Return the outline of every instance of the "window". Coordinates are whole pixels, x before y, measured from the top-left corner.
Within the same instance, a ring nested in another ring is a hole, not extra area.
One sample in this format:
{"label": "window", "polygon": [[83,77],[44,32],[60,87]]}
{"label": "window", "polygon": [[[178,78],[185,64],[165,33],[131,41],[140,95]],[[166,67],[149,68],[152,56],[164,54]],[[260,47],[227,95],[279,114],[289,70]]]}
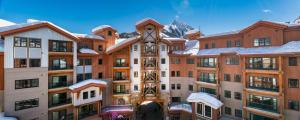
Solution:
{"label": "window", "polygon": [[103,64],[103,60],[102,59],[98,59],[98,65],[102,65]]}
{"label": "window", "polygon": [[103,78],[103,73],[101,72],[98,73],[98,78],[101,79]]}
{"label": "window", "polygon": [[188,77],[191,77],[192,79],[193,75],[193,71],[188,71]]}
{"label": "window", "polygon": [[209,49],[209,45],[207,44],[205,44],[205,49]]}
{"label": "window", "polygon": [[171,77],[180,77],[180,71],[171,71]]}
{"label": "window", "polygon": [[[51,40],[50,42],[49,40],[50,48],[49,46],[49,51],[58,52],[63,52],[72,51],[72,49],[67,49],[67,42],[63,41],[59,41]],[[83,46],[83,47],[84,48],[88,48],[88,46]],[[80,48],[81,47],[82,47],[81,45],[80,47],[79,45],[79,50]]]}
{"label": "window", "polygon": [[288,84],[289,88],[299,88],[299,80],[297,79],[288,79]]}
{"label": "window", "polygon": [[216,58],[200,58],[200,62],[199,60],[200,64],[196,65],[199,67],[215,67],[216,66],[217,60]]}
{"label": "window", "polygon": [[108,36],[112,36],[112,31],[109,30],[108,32]]}
{"label": "window", "polygon": [[85,73],[85,80],[93,78],[92,77],[92,73]]}
{"label": "window", "polygon": [[200,90],[200,92],[204,92],[209,94],[216,95],[216,89],[208,88],[201,87]]}
{"label": "window", "polygon": [[231,98],[231,91],[225,90],[224,92],[225,98]]}
{"label": "window", "polygon": [[134,91],[138,91],[138,85],[134,85]]}
{"label": "window", "polygon": [[188,89],[189,87],[189,91],[193,91],[193,85],[189,85]]}
{"label": "window", "polygon": [[224,74],[224,81],[230,81],[230,74]]}
{"label": "window", "polygon": [[260,89],[270,91],[276,91],[278,92],[279,91],[279,87],[278,83],[279,84],[277,79],[273,77],[256,76],[255,76],[249,76],[249,78],[248,87],[251,88]]}
{"label": "window", "polygon": [[165,84],[161,84],[161,88],[162,90],[166,90],[166,85]]}
{"label": "window", "polygon": [[27,59],[14,59],[14,68],[26,68],[27,66]]}
{"label": "window", "polygon": [[166,71],[161,71],[162,77],[166,77]]}
{"label": "window", "polygon": [[231,41],[227,41],[226,43],[228,48],[231,47],[232,47],[232,42]]}
{"label": "window", "polygon": [[242,98],[242,94],[238,92],[234,92],[234,98],[237,100],[241,100]]}
{"label": "window", "polygon": [[203,115],[203,104],[197,103],[197,114],[202,115]]}
{"label": "window", "polygon": [[234,78],[234,81],[237,82],[241,82],[241,75],[236,74]]}
{"label": "window", "polygon": [[295,110],[299,111],[299,102],[297,101],[292,100],[288,100],[288,109]]}
{"label": "window", "polygon": [[95,96],[95,90],[91,90],[93,91],[90,91],[90,98],[96,97]]}
{"label": "window", "polygon": [[217,80],[216,73],[207,73],[201,72],[199,77],[198,80],[198,81],[210,83],[216,83]]}
{"label": "window", "polygon": [[171,100],[173,102],[181,102],[181,97],[172,97]]}
{"label": "window", "polygon": [[186,60],[186,64],[194,64],[194,59],[192,58],[187,58]]}
{"label": "window", "polygon": [[253,107],[258,109],[262,109],[267,111],[278,112],[278,99],[274,97],[270,97],[257,95],[249,94],[248,99],[246,102],[247,103],[247,107]]}
{"label": "window", "polygon": [[247,66],[248,69],[260,69],[273,70],[277,69],[276,58],[266,58],[257,57],[253,58],[249,58],[249,62],[248,60],[249,64]]}
{"label": "window", "polygon": [[138,45],[134,45],[133,49],[134,47],[134,51],[137,51],[138,47]]}
{"label": "window", "polygon": [[214,43],[213,42],[211,46],[213,47],[211,48],[216,48],[216,44]]}
{"label": "window", "polygon": [[161,58],[161,64],[165,64],[166,62],[165,58]]}
{"label": "window", "polygon": [[241,42],[242,41],[238,40],[236,41],[235,42],[235,46],[237,47],[241,47]]}
{"label": "window", "polygon": [[88,92],[83,92],[83,99],[88,99]]}
{"label": "window", "polygon": [[98,46],[98,51],[103,51],[103,46],[101,45]]}
{"label": "window", "polygon": [[258,38],[256,39],[255,39],[253,44],[255,47],[260,46],[270,46],[271,45],[271,41],[270,38]]}
{"label": "window", "polygon": [[166,46],[165,45],[161,45],[161,51],[165,51],[166,50]]}
{"label": "window", "polygon": [[235,117],[243,118],[242,117],[242,110],[236,109],[235,110]]}
{"label": "window", "polygon": [[175,90],[175,84],[171,84],[171,89],[174,90]]}
{"label": "window", "polygon": [[239,58],[235,56],[233,57],[227,57],[226,60],[226,64],[229,65],[239,65]]}
{"label": "window", "polygon": [[14,47],[27,47],[27,38],[21,37],[15,37],[14,40]]}
{"label": "window", "polygon": [[138,59],[136,57],[134,60],[134,64],[138,64]]}
{"label": "window", "polygon": [[30,59],[29,62],[29,66],[32,67],[40,67],[41,65],[41,60],[39,59]]}
{"label": "window", "polygon": [[177,90],[180,90],[181,88],[181,84],[177,84]]}
{"label": "window", "polygon": [[41,39],[29,38],[29,47],[32,48],[41,48]]}
{"label": "window", "polygon": [[180,71],[176,71],[176,77],[180,77]]}
{"label": "window", "polygon": [[16,80],[15,83],[15,89],[19,89],[28,88],[38,87],[39,85],[39,79],[24,79],[22,80]]}
{"label": "window", "polygon": [[211,118],[212,116],[212,108],[209,106],[205,105],[205,117],[207,117]]}
{"label": "window", "polygon": [[84,64],[87,65],[92,65],[92,60],[90,59],[84,59]]}
{"label": "window", "polygon": [[171,63],[174,64],[180,64],[180,58],[175,57],[171,59]]}
{"label": "window", "polygon": [[297,66],[297,57],[289,57],[288,61],[289,59],[289,66]]}
{"label": "window", "polygon": [[16,101],[15,104],[15,111],[26,109],[31,108],[38,107],[39,105],[39,99],[37,98],[33,99],[19,101]]}
{"label": "window", "polygon": [[229,107],[225,107],[225,114],[230,115],[231,115],[231,108]]}
{"label": "window", "polygon": [[134,73],[134,77],[137,78],[138,76],[138,72],[136,70]]}

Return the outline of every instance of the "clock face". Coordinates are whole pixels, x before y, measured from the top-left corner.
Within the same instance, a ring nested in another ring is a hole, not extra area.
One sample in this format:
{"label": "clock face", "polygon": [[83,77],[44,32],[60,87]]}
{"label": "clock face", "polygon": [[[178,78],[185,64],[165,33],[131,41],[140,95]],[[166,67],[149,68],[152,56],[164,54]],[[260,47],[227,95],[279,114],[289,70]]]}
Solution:
{"label": "clock face", "polygon": [[147,25],[146,27],[145,25],[144,32],[144,40],[147,41],[152,42],[150,41],[155,41],[156,37],[156,31],[154,26],[152,25]]}

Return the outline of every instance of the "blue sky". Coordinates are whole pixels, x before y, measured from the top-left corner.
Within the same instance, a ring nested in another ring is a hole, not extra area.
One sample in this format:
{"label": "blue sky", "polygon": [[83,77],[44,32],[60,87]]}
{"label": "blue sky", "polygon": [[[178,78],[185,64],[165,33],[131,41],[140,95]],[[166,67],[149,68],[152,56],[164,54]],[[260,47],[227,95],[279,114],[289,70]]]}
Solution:
{"label": "blue sky", "polygon": [[199,28],[205,34],[210,34],[223,32],[240,29],[253,23],[258,20],[287,21],[291,21],[300,15],[300,0],[0,0],[0,18],[19,23],[24,22],[29,18],[50,21],[72,32],[81,33],[90,33],[91,29],[99,25],[108,24],[114,27],[120,32],[130,32],[135,30],[135,23],[143,18],[150,17],[155,19],[164,24],[169,24],[175,19],[182,21],[196,28]]}

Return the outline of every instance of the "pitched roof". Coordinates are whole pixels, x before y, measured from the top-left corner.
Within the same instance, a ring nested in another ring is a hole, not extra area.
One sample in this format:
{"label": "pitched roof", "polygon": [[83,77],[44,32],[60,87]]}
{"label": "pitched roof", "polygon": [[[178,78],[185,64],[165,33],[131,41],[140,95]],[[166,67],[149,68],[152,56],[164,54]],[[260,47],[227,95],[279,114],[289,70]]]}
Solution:
{"label": "pitched roof", "polygon": [[106,49],[106,52],[109,54],[116,51],[120,50],[128,46],[129,45],[130,45],[136,42],[140,39],[140,36],[136,36],[136,37],[129,38],[120,42],[119,42],[112,46]]}
{"label": "pitched roof", "polygon": [[93,33],[107,29],[112,29],[110,30],[118,31],[109,25],[101,25],[99,26],[98,26],[92,29],[92,33]]}
{"label": "pitched roof", "polygon": [[199,93],[191,93],[187,99],[188,102],[193,102],[197,103],[200,102],[205,104],[215,109],[219,109],[223,104],[221,101],[214,97],[206,93],[202,92],[197,92]]}
{"label": "pitched roof", "polygon": [[69,89],[73,91],[78,91],[76,90],[82,87],[84,87],[90,84],[94,84],[102,86],[106,86],[107,84],[107,82],[103,80],[93,79],[87,79],[89,80],[85,80],[78,83],[72,85],[68,87]]}
{"label": "pitched roof", "polygon": [[46,21],[35,21],[33,22],[24,23],[12,25],[1,27],[0,28],[0,34],[1,36],[5,36],[14,34],[27,31],[33,30],[41,28],[46,27],[65,36],[73,40],[80,40],[70,32],[50,22]]}
{"label": "pitched roof", "polygon": [[141,20],[136,23],[136,29],[139,30],[140,30],[140,28],[148,24],[152,24],[159,27],[160,29],[164,27],[163,25],[158,22],[154,19],[150,18],[146,18],[142,20]]}
{"label": "pitched roof", "polygon": [[101,40],[105,40],[104,39],[102,36],[91,34],[82,34],[76,33],[72,33],[73,35],[79,38],[93,39]]}

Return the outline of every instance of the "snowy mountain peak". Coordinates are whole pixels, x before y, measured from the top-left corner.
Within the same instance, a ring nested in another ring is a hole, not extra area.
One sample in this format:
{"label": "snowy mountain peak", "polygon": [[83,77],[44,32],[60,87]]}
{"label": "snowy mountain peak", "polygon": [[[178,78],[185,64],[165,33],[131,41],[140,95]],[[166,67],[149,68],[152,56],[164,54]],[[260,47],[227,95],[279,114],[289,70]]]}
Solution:
{"label": "snowy mountain peak", "polygon": [[[170,25],[165,25],[162,31],[163,37],[173,37],[182,38],[185,34],[185,33],[189,31],[194,30],[194,28],[187,24],[183,22],[177,20],[173,20]],[[119,34],[120,36],[120,38],[127,38],[136,36],[139,34],[136,32],[132,32],[128,33],[127,32]]]}

